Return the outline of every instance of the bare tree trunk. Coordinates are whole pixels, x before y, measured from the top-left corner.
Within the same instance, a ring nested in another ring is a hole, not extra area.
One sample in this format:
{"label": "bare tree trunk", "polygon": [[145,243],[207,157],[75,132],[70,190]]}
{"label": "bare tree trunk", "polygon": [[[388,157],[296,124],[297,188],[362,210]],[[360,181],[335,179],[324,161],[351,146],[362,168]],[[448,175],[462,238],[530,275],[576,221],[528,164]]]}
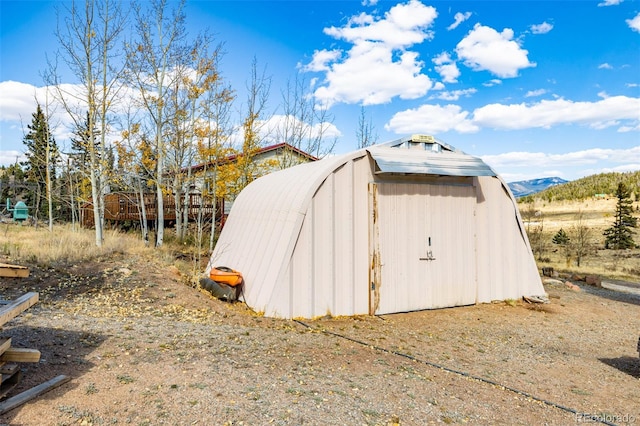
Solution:
{"label": "bare tree trunk", "polygon": [[140,178],[138,178],[138,185],[140,201],[139,206],[140,204],[141,220],[141,228],[142,238],[147,246],[149,242],[148,227],[146,207],[143,189],[142,184]]}
{"label": "bare tree trunk", "polygon": [[[76,129],[81,129],[88,115],[88,124],[86,140],[86,148],[89,155],[96,246],[102,246],[104,239],[104,195],[108,179],[104,162],[107,161],[106,148],[106,141],[108,130],[108,113],[115,105],[117,95],[119,78],[121,71],[114,71],[112,67],[116,62],[116,51],[115,46],[125,26],[125,20],[120,8],[120,2],[113,0],[85,0],[83,9],[72,3],[66,8],[67,16],[57,32],[57,37],[64,53],[64,61],[83,87],[84,105],[77,107],[77,93],[65,93],[55,66],[51,66],[49,72],[50,84],[57,88],[59,99],[75,125]],[[99,145],[95,128],[100,125],[100,133]]]}

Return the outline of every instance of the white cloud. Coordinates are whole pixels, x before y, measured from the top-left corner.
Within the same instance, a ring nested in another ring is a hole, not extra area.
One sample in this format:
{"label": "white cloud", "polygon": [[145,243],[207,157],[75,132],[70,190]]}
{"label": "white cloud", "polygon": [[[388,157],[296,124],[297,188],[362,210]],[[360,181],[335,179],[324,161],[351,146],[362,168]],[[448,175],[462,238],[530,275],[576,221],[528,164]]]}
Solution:
{"label": "white cloud", "polygon": [[636,125],[640,119],[640,98],[632,98],[624,96],[614,96],[594,102],[576,102],[563,99],[551,100],[543,100],[534,104],[490,104],[477,109],[473,113],[473,122],[476,126],[498,129],[509,130],[535,128],[549,128],[556,125],[567,124],[581,124],[596,128],[601,128],[605,122],[607,127],[618,125],[623,121],[628,125]]}
{"label": "white cloud", "polygon": [[545,34],[549,32],[553,29],[553,25],[546,22],[541,23],[543,24],[532,25],[530,28],[533,34]]}
{"label": "white cloud", "polygon": [[513,30],[506,28],[500,33],[492,28],[476,24],[466,37],[458,43],[456,50],[458,57],[464,60],[464,64],[476,71],[487,71],[501,78],[512,78],[518,75],[519,70],[537,66],[528,60],[528,51],[521,48],[519,44],[513,40]]}
{"label": "white cloud", "polygon": [[303,70],[315,72],[326,71],[330,71],[329,63],[338,60],[342,54],[342,52],[338,50],[321,50],[319,51],[315,50],[313,57],[312,62],[305,66],[302,66]]}
{"label": "white cloud", "polygon": [[604,63],[600,65],[599,64],[598,69],[613,69],[613,68],[610,64],[606,63]]}
{"label": "white cloud", "polygon": [[327,107],[339,102],[369,105],[386,103],[397,97],[404,99],[414,99],[422,96],[433,87],[431,80],[421,72],[423,64],[418,58],[418,53],[406,49],[433,37],[433,33],[429,30],[437,15],[435,8],[426,6],[416,0],[411,0],[407,3],[395,5],[381,17],[362,13],[351,18],[345,26],[325,28],[324,33],[338,40],[342,40],[352,45],[349,50],[316,51],[311,63],[302,69],[306,71],[325,72],[325,80],[319,84],[314,94],[320,103]]}
{"label": "white cloud", "polygon": [[[329,122],[315,123],[311,126],[307,123],[303,123],[297,118],[290,115],[289,116],[278,114],[271,117],[267,121],[260,124],[261,132],[261,136],[266,139],[275,144],[284,142],[283,138],[285,134],[291,134],[294,128],[296,132],[308,135],[308,138],[316,138],[320,136],[323,138],[332,139],[343,135],[334,124]],[[302,149],[307,148],[303,146]]]}
{"label": "white cloud", "polygon": [[639,13],[632,19],[628,19],[625,21],[628,25],[633,31],[640,32],[640,13]]}
{"label": "white cloud", "polygon": [[457,12],[454,17],[454,22],[446,29],[450,31],[456,28],[463,22],[467,20],[471,17],[471,12],[467,12],[463,13]]}
{"label": "white cloud", "polygon": [[[72,132],[70,130],[73,126],[73,121],[58,99],[57,90],[50,86],[39,87],[15,81],[2,81],[0,85],[0,121],[15,123],[17,127],[25,127],[32,122],[32,114],[36,112],[38,102],[48,117],[49,126],[56,140],[68,139]],[[86,111],[81,101],[83,88],[79,85],[63,84],[58,87],[67,98],[67,105],[71,110]],[[83,117],[85,113],[80,113],[79,117]]]}
{"label": "white cloud", "polygon": [[[607,149],[597,148],[559,154],[551,154],[540,152],[511,152],[494,155],[487,155],[481,156],[481,159],[496,169],[500,169],[524,167],[535,169],[546,169],[550,168],[563,169],[579,166],[596,166],[599,164],[618,164],[609,168],[618,171],[627,171],[640,169],[640,145],[626,149]],[[602,168],[590,170],[604,170]],[[587,174],[599,173],[597,171]]]}
{"label": "white cloud", "polygon": [[606,0],[598,4],[598,7],[602,7],[619,5],[624,0]]}
{"label": "white cloud", "polygon": [[537,97],[545,94],[548,92],[544,89],[539,89],[537,90],[529,91],[525,94],[525,98],[530,97]]}
{"label": "white cloud", "polygon": [[487,87],[491,87],[499,85],[503,84],[502,83],[502,81],[498,79],[493,79],[483,83],[483,86]]}
{"label": "white cloud", "polygon": [[462,133],[472,133],[478,131],[478,128],[473,124],[469,118],[469,113],[461,110],[460,106],[454,105],[448,105],[444,106],[436,105],[424,105],[416,109],[411,109],[396,113],[385,126],[386,130],[401,134],[419,133],[436,134],[452,130]]}
{"label": "white cloud", "polygon": [[452,60],[450,56],[447,52],[443,52],[432,60],[436,65],[435,69],[441,76],[443,82],[450,83],[456,83],[460,73],[456,63]]}
{"label": "white cloud", "polygon": [[424,105],[416,109],[412,109],[396,113],[384,127],[388,130],[401,134],[423,131],[426,126],[432,133],[451,131],[462,133],[476,132],[482,128],[489,128],[499,130],[517,130],[539,128],[548,128],[561,125],[585,125],[597,130],[618,126],[617,132],[640,131],[640,98],[632,98],[624,96],[614,96],[594,102],[575,102],[562,99],[546,100],[531,104],[490,104],[476,109],[472,112],[464,111],[458,105]]}
{"label": "white cloud", "polygon": [[449,101],[455,101],[463,97],[468,97],[476,93],[477,89],[473,88],[469,88],[471,89],[456,90],[438,93],[437,95],[433,96],[433,98],[438,99]]}
{"label": "white cloud", "polygon": [[9,150],[7,151],[0,151],[0,165],[7,165],[14,164],[17,162],[22,162],[27,160],[26,156],[21,152],[13,150]]}
{"label": "white cloud", "polygon": [[0,83],[0,121],[27,121],[35,111],[36,107],[36,98],[44,98],[43,93],[43,89],[32,85],[13,81],[4,81]]}

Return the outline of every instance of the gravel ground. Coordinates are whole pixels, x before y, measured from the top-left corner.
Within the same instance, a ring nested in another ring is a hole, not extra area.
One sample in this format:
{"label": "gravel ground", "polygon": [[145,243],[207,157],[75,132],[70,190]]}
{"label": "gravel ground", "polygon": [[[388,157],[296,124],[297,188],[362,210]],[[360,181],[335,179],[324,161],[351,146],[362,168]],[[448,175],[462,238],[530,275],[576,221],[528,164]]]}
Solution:
{"label": "gravel ground", "polygon": [[0,423],[15,425],[398,425],[450,424],[567,425],[600,419],[615,424],[640,424],[640,362],[636,348],[640,327],[640,295],[581,285],[577,292],[556,281],[545,284],[552,303],[538,306],[516,301],[375,317],[344,317],[294,321],[260,317],[241,303],[227,304],[185,284],[176,269],[125,258],[72,267],[46,268],[32,266],[29,279],[5,279],[0,283],[3,299],[13,299],[29,291],[38,291],[40,302],[4,326],[1,337],[12,337],[13,345],[41,350],[41,362],[23,365],[23,380],[11,396],[65,373],[73,380],[1,416]]}

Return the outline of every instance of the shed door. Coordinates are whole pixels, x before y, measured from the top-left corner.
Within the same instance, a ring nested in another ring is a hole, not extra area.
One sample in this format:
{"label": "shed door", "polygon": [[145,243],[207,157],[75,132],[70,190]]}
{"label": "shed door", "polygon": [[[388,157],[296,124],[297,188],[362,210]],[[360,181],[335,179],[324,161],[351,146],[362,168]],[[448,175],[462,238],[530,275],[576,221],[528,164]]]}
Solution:
{"label": "shed door", "polygon": [[470,185],[449,185],[418,183],[370,183],[370,254],[371,258],[370,285],[370,314],[380,314],[474,304],[476,300],[475,210],[476,200],[474,187]]}

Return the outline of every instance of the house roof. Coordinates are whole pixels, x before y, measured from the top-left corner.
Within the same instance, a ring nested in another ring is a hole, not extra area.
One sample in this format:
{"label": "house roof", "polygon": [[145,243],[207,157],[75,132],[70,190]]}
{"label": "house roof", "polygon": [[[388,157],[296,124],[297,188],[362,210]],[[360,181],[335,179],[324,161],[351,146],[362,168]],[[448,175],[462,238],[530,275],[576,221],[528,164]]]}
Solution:
{"label": "house roof", "polygon": [[[289,150],[297,154],[302,157],[306,158],[310,161],[317,161],[318,158],[288,143],[284,142],[264,147],[259,149],[254,155],[254,156],[263,154],[274,151],[283,150]],[[239,154],[233,154],[221,159],[217,160],[218,165],[228,164],[235,161],[244,154],[241,153]],[[212,166],[216,161],[199,164],[191,167],[191,171],[198,171],[203,169],[207,166]],[[188,170],[188,168],[184,168],[183,172]]]}

